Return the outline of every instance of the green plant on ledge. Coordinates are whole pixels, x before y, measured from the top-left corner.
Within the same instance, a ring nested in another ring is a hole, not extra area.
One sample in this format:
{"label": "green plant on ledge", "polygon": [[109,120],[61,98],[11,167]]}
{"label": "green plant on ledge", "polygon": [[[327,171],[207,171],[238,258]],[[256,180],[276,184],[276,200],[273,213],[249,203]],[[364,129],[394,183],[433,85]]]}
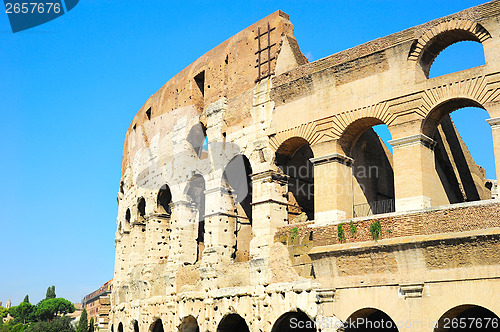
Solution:
{"label": "green plant on ledge", "polygon": [[357,228],[356,223],[355,225],[353,221],[350,221],[349,225],[350,229],[350,232],[353,238],[356,238]]}
{"label": "green plant on ledge", "polygon": [[379,220],[377,220],[370,225],[370,232],[372,237],[376,242],[379,238],[381,233],[381,225]]}
{"label": "green plant on ledge", "polygon": [[292,227],[294,228],[290,229],[291,235],[291,240],[293,240],[297,238],[299,233],[299,227]]}
{"label": "green plant on ledge", "polygon": [[337,225],[338,237],[338,239],[340,243],[345,242],[346,238],[345,237],[344,229],[343,228],[343,223]]}
{"label": "green plant on ledge", "polygon": [[392,230],[391,229],[387,229],[387,233],[391,235],[392,234]]}

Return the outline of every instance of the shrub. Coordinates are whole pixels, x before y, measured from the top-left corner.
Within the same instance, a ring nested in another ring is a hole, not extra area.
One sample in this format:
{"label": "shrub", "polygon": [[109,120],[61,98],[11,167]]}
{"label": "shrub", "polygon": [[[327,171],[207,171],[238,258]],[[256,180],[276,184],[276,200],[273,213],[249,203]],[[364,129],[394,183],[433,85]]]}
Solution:
{"label": "shrub", "polygon": [[343,223],[337,225],[338,237],[338,239],[340,243],[345,242],[346,238],[345,237],[344,229],[343,228]]}
{"label": "shrub", "polygon": [[370,225],[370,232],[372,237],[376,242],[379,238],[381,233],[381,225],[379,220],[377,220]]}

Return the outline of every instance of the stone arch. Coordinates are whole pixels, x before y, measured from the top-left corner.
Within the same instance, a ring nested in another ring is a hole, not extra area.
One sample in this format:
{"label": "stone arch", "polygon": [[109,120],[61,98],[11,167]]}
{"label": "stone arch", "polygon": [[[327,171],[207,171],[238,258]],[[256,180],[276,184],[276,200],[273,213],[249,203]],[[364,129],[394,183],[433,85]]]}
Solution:
{"label": "stone arch", "polygon": [[185,189],[185,194],[188,199],[193,205],[195,214],[194,218],[197,223],[197,236],[196,240],[197,246],[197,254],[196,259],[197,261],[201,259],[201,255],[204,249],[205,237],[205,191],[206,187],[205,180],[202,175],[198,174],[194,174],[189,181]]}
{"label": "stone arch", "polygon": [[123,332],[123,324],[120,322],[118,326],[117,332]]}
{"label": "stone arch", "polygon": [[217,332],[249,332],[249,328],[244,318],[239,315],[235,313],[231,313],[224,316],[218,325],[217,330]]}
{"label": "stone arch", "polygon": [[164,184],[160,189],[158,192],[157,199],[157,211],[158,213],[167,214],[171,215],[171,207],[170,205],[172,201],[172,196],[170,188],[167,184]]}
{"label": "stone arch", "polygon": [[[382,119],[377,117],[371,116],[367,116],[358,118],[348,124],[342,132],[338,140],[338,146],[346,156],[350,156],[354,145],[361,135],[367,130],[375,126],[380,125],[385,125],[389,126],[391,124]],[[389,132],[392,129],[388,128]]]}
{"label": "stone arch", "polygon": [[450,114],[459,109],[469,107],[475,107],[487,111],[483,105],[475,99],[469,98],[450,98],[439,103],[430,111],[422,122],[421,127],[421,133],[428,138],[434,152],[434,163],[438,178],[441,182],[443,188],[444,198],[439,199],[441,204],[432,204],[435,205],[450,204],[468,201],[474,201],[492,198],[490,182],[486,177],[486,175],[480,166],[476,164],[469,150],[465,145],[457,129],[450,118]]}
{"label": "stone arch", "polygon": [[137,320],[133,320],[132,323],[132,328],[134,332],[138,332],[140,331],[138,322]]}
{"label": "stone arch", "polygon": [[[478,331],[498,331],[500,319],[495,313],[485,307],[471,304],[466,304],[457,306],[446,311],[439,319],[436,326],[433,331],[438,332]],[[463,326],[462,322],[465,322],[467,326]],[[485,323],[489,321],[489,325]],[[496,321],[496,325],[492,324]]]}
{"label": "stone arch", "polygon": [[253,172],[250,162],[245,155],[239,154],[232,158],[226,166],[223,173],[222,180],[222,185],[228,189],[230,204],[235,216],[235,234],[236,240],[234,248],[233,258],[237,261],[248,261],[250,256],[250,242],[253,236],[252,229],[252,184],[251,175]]}
{"label": "stone arch", "polygon": [[344,323],[344,332],[354,332],[371,330],[380,331],[397,332],[399,331],[396,324],[389,315],[382,311],[378,309],[369,307],[358,310],[349,316]]}
{"label": "stone arch", "polygon": [[149,331],[152,332],[164,332],[163,324],[161,319],[156,319],[151,325]]}
{"label": "stone arch", "polygon": [[206,127],[203,123],[199,122],[198,122],[191,128],[187,136],[187,140],[191,146],[194,150],[196,155],[200,158],[204,157],[206,157],[202,155],[203,149],[203,144],[204,144],[207,137],[206,128]]}
{"label": "stone arch", "polygon": [[292,137],[282,143],[276,151],[275,158],[275,164],[282,172],[288,176],[288,218],[290,223],[294,223],[297,221],[314,220],[314,168],[311,159],[314,158],[314,154],[308,141],[301,137]]}
{"label": "stone arch", "polygon": [[424,74],[428,78],[430,67],[439,53],[452,44],[462,41],[473,41],[482,43],[492,37],[490,34],[481,24],[470,20],[462,19],[454,19],[441,22],[421,35],[419,39],[414,41],[411,47],[408,58],[409,61],[418,63]]}
{"label": "stone arch", "polygon": [[277,319],[272,328],[271,332],[288,332],[299,331],[314,332],[316,331],[316,327],[314,322],[308,315],[298,309],[297,311],[288,312],[282,315]]}
{"label": "stone arch", "polygon": [[486,110],[480,101],[478,101],[474,98],[468,97],[460,97],[456,98],[448,98],[437,103],[432,108],[427,114],[421,125],[421,130],[422,134],[432,138],[437,129],[438,126],[445,117],[455,111],[462,108],[470,107],[474,107],[481,108]]}
{"label": "stone arch", "polygon": [[[395,208],[394,166],[393,161],[393,155],[384,142],[372,128],[379,125],[387,125],[382,119],[375,117],[364,117],[355,120],[348,125],[342,134],[338,141],[338,146],[345,155],[353,160],[352,165],[352,191],[353,217],[363,217],[368,215],[393,212]],[[390,127],[387,128],[390,134]]]}
{"label": "stone arch", "polygon": [[181,332],[199,332],[200,330],[196,318],[190,315],[183,318],[180,325],[178,327],[178,331]]}

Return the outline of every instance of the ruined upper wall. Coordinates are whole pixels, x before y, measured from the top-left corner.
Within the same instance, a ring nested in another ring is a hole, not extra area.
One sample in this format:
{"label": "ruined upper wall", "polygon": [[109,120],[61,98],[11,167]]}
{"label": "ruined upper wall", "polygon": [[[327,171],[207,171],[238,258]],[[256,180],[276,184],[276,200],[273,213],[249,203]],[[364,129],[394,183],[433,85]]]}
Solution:
{"label": "ruined upper wall", "polygon": [[[203,111],[207,106],[223,97],[227,98],[228,108],[226,115],[226,125],[229,127],[245,121],[245,118],[250,119],[250,110],[253,98],[252,90],[258,75],[258,69],[256,69],[258,44],[256,37],[260,28],[262,33],[268,26],[273,29],[270,35],[271,49],[271,73],[275,71],[277,57],[281,49],[283,42],[287,43],[291,40],[295,41],[293,34],[293,26],[289,20],[289,16],[281,11],[276,11],[230,38],[202,56],[172,78],[151,97],[147,101],[135,116],[127,132],[124,147],[122,173],[129,162],[129,155],[134,153],[134,147],[130,146],[129,135],[150,120],[146,114],[149,109],[152,122],[158,116],[187,107],[194,107],[200,116],[200,121],[206,125],[205,115]],[[194,78],[204,71],[204,93],[202,93]],[[267,51],[262,53],[261,62],[267,61],[268,55]],[[263,47],[267,45],[267,35],[264,42]],[[147,137],[144,137],[146,146],[148,145]],[[156,133],[150,133],[150,137]]]}
{"label": "ruined upper wall", "polygon": [[[353,61],[409,41],[416,41],[427,31],[442,22],[449,21],[453,19],[462,19],[476,22],[480,22],[490,17],[498,16],[500,12],[500,1],[492,1],[485,4],[463,10],[463,11],[430,21],[425,23],[384,37],[379,38],[315,61],[290,71],[285,74],[276,76],[273,80],[273,86],[279,86],[291,82],[299,78],[336,66],[340,74],[344,74],[352,67],[358,67],[357,64],[338,66],[352,61]],[[359,75],[356,79],[360,79]]]}

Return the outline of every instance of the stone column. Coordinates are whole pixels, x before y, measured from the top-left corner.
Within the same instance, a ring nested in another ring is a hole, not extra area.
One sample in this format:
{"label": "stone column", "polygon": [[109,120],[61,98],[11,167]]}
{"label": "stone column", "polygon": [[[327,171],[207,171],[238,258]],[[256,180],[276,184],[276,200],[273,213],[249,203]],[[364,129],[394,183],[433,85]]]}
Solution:
{"label": "stone column", "polygon": [[337,153],[332,154],[309,159],[314,164],[314,197],[315,225],[324,225],[331,224],[344,219],[351,218],[353,214],[352,169],[353,159]]}
{"label": "stone column", "polygon": [[273,170],[269,170],[252,175],[253,193],[252,214],[253,218],[252,228],[254,236],[250,244],[250,254],[251,258],[262,257],[268,257],[267,251],[274,241],[274,235],[278,227],[288,224],[287,199],[287,176]]}
{"label": "stone column", "polygon": [[235,234],[235,229],[236,221],[234,209],[234,205],[230,196],[230,192],[225,188],[219,187],[209,189],[205,190],[206,207],[205,224],[205,252],[210,255],[214,254],[223,261],[230,261],[234,252],[234,246],[236,241]]}
{"label": "stone column", "polygon": [[142,220],[132,224],[130,235],[130,240],[129,244],[130,248],[130,253],[128,257],[129,259],[129,268],[134,268],[135,266],[143,264],[145,261],[145,233],[146,229],[145,220],[141,218]]}
{"label": "stone column", "polygon": [[494,117],[496,118],[491,118],[486,120],[490,125],[492,129],[493,142],[494,150],[495,162],[496,168],[496,172],[497,180],[500,173],[500,117]]}
{"label": "stone column", "polygon": [[198,216],[196,208],[194,204],[187,201],[181,200],[173,203],[172,216],[171,215],[172,234],[171,238],[172,242],[170,255],[168,261],[177,264],[195,264],[197,257],[197,241],[196,241],[198,234]]}
{"label": "stone column", "polygon": [[149,263],[157,264],[167,259],[169,255],[168,243],[170,235],[170,215],[164,214],[154,213],[147,218],[146,227],[145,254],[146,261]]}
{"label": "stone column", "polygon": [[442,186],[435,169],[434,148],[437,142],[423,134],[417,134],[389,141],[393,148],[394,168],[395,198],[396,211],[404,211],[428,208],[432,206],[433,200],[437,202],[437,196]]}

